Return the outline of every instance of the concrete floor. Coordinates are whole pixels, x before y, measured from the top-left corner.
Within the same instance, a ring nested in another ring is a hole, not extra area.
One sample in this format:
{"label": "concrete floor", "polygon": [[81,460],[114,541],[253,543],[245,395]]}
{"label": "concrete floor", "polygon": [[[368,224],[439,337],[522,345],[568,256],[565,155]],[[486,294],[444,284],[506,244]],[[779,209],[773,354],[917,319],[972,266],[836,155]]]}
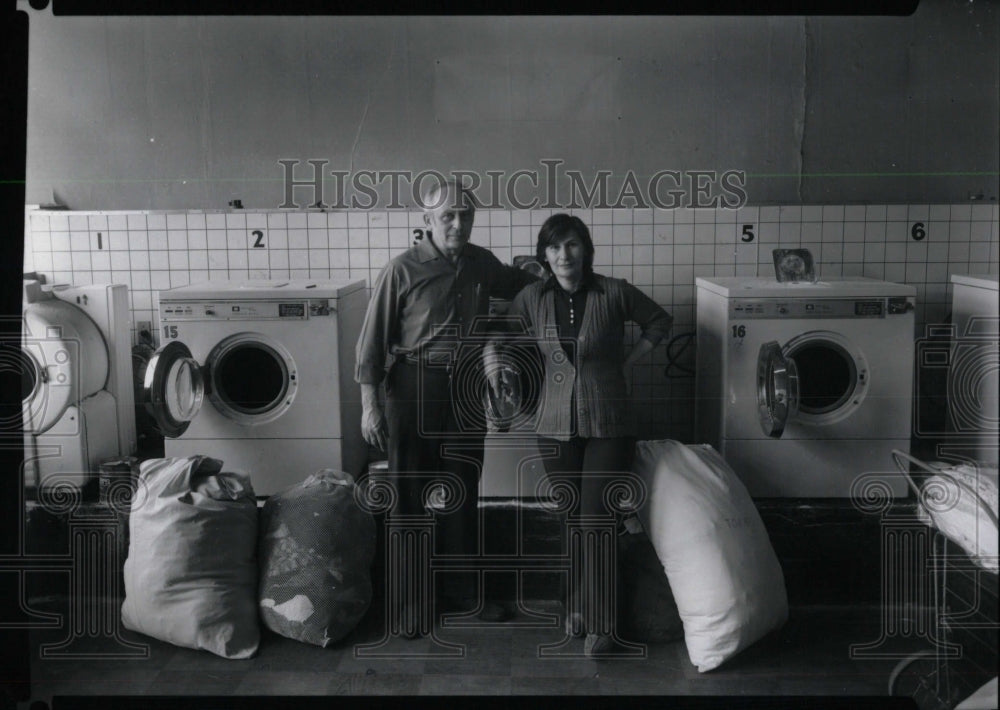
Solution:
{"label": "concrete floor", "polygon": [[[75,639],[68,647],[78,658],[43,658],[40,647],[69,638],[65,627],[32,630],[31,698],[49,703],[53,695],[231,696],[336,695],[499,695],[812,696],[886,696],[889,675],[898,658],[852,660],[849,646],[877,641],[881,637],[878,608],[820,607],[792,608],[788,624],[709,673],[699,673],[689,660],[683,641],[646,645],[645,657],[596,661],[582,657],[583,640],[566,639],[558,622],[559,605],[552,602],[528,602],[512,622],[468,627],[438,624],[433,637],[411,640],[387,635],[381,614],[374,608],[353,633],[327,650],[263,631],[258,654],[249,660],[227,660],[206,652],[180,648],[122,629],[117,637],[131,646],[129,650],[112,635]],[[890,639],[884,649],[902,655],[927,645],[919,639]],[[539,647],[562,643],[556,658],[542,653]],[[148,655],[114,658],[121,650]],[[115,620],[113,605],[108,604],[108,619]]]}

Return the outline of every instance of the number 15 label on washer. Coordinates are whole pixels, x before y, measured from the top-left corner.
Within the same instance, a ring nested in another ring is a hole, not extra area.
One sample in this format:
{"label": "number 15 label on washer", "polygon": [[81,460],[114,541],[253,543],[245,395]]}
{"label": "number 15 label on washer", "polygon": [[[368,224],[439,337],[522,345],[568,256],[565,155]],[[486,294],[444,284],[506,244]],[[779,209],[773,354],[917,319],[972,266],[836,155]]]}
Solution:
{"label": "number 15 label on washer", "polygon": [[176,339],[178,336],[178,327],[175,325],[163,325],[163,335],[165,339]]}

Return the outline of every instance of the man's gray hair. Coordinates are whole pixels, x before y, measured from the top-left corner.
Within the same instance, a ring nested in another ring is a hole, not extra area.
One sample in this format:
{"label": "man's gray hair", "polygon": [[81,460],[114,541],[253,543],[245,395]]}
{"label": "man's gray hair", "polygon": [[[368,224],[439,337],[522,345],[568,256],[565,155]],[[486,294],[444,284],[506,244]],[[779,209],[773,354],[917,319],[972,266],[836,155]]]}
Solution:
{"label": "man's gray hair", "polygon": [[421,208],[426,212],[432,211],[442,205],[442,194],[450,195],[454,198],[452,206],[456,209],[464,209],[469,206],[475,209],[481,206],[474,192],[467,186],[452,177],[444,180],[437,180],[431,183],[429,187],[424,190],[421,199]]}

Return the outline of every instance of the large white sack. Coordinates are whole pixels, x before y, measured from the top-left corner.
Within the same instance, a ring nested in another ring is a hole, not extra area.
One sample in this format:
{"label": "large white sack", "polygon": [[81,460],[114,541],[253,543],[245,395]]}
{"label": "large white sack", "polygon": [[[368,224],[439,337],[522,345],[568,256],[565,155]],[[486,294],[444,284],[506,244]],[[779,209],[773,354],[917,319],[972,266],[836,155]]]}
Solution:
{"label": "large white sack", "polygon": [[638,441],[634,468],[647,486],[647,499],[638,514],[665,570],[683,623],[685,640],[690,659],[700,672],[709,671],[785,623],[789,612],[783,574],[761,519],[744,485],[715,450],[708,446],[687,446],[675,441]]}
{"label": "large white sack", "polygon": [[256,590],[257,503],[247,475],[221,471],[222,461],[199,456],[184,458],[151,459],[142,464],[130,519],[130,547],[124,567],[125,599],[121,608],[124,627],[179,646],[206,650],[227,658],[248,658],[256,652],[259,642]]}

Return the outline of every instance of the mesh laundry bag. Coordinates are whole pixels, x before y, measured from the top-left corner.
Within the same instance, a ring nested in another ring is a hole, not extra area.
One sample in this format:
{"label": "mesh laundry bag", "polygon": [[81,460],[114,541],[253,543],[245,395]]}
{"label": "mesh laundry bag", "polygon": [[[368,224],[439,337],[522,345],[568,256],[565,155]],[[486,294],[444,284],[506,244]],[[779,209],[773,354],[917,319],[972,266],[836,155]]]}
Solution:
{"label": "mesh laundry bag", "polygon": [[227,658],[248,658],[256,652],[259,642],[259,626],[256,608],[257,565],[256,560],[257,514],[256,498],[247,475],[221,471],[222,461],[200,456],[181,458],[151,459],[142,463],[130,515],[130,546],[124,567],[125,599],[121,608],[124,627],[179,646],[206,650]]}
{"label": "mesh laundry bag", "polygon": [[349,474],[325,468],[304,481],[270,497],[262,510],[259,550],[261,569],[259,592],[259,610],[265,626],[286,637],[325,647],[347,635],[366,613],[372,597],[370,569],[375,553],[376,529],[372,515],[359,506],[355,498],[356,485]]}

